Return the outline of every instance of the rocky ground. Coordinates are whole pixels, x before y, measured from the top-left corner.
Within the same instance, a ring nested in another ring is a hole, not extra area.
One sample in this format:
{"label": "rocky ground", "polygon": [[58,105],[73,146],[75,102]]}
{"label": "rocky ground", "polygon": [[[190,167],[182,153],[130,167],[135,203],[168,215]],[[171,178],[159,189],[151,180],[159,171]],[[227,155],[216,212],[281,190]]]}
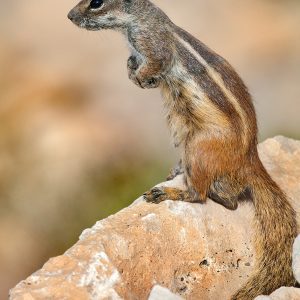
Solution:
{"label": "rocky ground", "polygon": [[[249,278],[255,262],[256,256],[252,246],[253,238],[252,224],[254,216],[251,203],[244,203],[235,211],[230,211],[209,200],[203,205],[180,202],[166,201],[158,205],[145,203],[141,197],[127,208],[99,222],[82,233],[78,242],[63,255],[51,259],[38,271],[17,285],[10,293],[10,300],[31,299],[158,299],[228,299]],[[300,223],[300,142],[282,137],[277,137],[266,141],[259,146],[260,156],[271,175],[285,191],[297,213],[297,218]],[[268,297],[262,296],[257,299],[300,299],[300,289],[283,287]],[[300,236],[295,243],[293,266],[296,279],[300,281]],[[162,184],[170,186],[182,186],[182,178],[179,176],[172,181]]]}

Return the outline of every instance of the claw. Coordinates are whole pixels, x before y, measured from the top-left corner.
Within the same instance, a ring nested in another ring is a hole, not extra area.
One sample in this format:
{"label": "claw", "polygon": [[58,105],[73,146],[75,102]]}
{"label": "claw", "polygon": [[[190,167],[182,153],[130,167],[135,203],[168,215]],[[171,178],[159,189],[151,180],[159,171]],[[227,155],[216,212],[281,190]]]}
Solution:
{"label": "claw", "polygon": [[151,191],[152,195],[156,198],[160,197],[161,195],[165,195],[165,194],[161,189],[157,188],[153,188]]}
{"label": "claw", "polygon": [[143,194],[144,199],[148,202],[153,203],[159,203],[165,200],[166,193],[164,192],[163,188],[160,188],[156,187],[150,190],[150,191]]}

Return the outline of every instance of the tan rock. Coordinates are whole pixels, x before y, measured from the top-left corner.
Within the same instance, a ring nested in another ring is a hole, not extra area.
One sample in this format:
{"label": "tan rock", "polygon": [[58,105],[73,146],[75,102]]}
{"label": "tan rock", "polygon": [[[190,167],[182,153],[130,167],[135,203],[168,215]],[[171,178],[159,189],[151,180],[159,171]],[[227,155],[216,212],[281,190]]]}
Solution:
{"label": "tan rock", "polygon": [[299,284],[300,282],[300,234],[295,241],[294,243],[293,250],[293,269],[295,278]]}
{"label": "tan rock", "polygon": [[[11,290],[10,299],[123,299],[148,299],[153,287],[157,285],[164,287],[185,299],[227,299],[249,278],[255,262],[255,255],[252,245],[253,232],[251,228],[254,214],[251,203],[242,203],[237,211],[230,211],[211,201],[204,205],[167,201],[158,205],[145,203],[141,197],[129,207],[110,217],[98,222],[90,229],[84,230],[79,241],[62,256],[51,259],[38,271]],[[259,146],[260,154],[265,165],[273,177],[287,193],[298,214],[298,218],[300,222],[300,142],[281,137],[277,137],[266,141]],[[170,186],[182,186],[182,178],[179,176],[172,181],[162,184]]]}
{"label": "tan rock", "polygon": [[271,296],[260,296],[255,298],[255,300],[299,300],[300,298],[300,290],[299,288],[287,287],[281,287],[270,295]]}
{"label": "tan rock", "polygon": [[155,285],[152,289],[150,294],[148,300],[163,300],[161,299],[168,300],[184,300],[181,297],[174,294],[167,289],[158,285]]}

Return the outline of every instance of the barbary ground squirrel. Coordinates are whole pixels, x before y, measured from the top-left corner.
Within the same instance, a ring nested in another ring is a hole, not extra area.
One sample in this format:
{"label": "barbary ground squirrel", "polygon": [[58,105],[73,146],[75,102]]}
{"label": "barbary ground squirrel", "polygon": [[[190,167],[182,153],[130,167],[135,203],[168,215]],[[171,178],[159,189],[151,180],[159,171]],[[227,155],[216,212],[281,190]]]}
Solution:
{"label": "barbary ground squirrel", "polygon": [[290,286],[294,284],[291,258],[292,244],[297,232],[295,212],[287,200],[286,196],[268,174],[259,159],[257,149],[257,125],[255,112],[249,92],[241,79],[228,62],[184,30],[173,24],[166,14],[148,0],[84,0],[71,10],[68,16],[77,26],[90,30],[112,29],[122,32],[128,40],[131,53],[127,65],[129,77],[133,82],[142,88],[161,88],[167,110],[167,121],[174,139],[175,146],[181,149],[181,165],[174,169],[171,177],[183,172],[187,187],[186,191],[173,188],[155,188],[144,194],[147,201],[158,203],[167,199],[204,203],[208,197],[229,209],[237,209],[240,200],[251,199],[255,209],[256,230],[255,243],[257,255],[257,265],[253,274],[245,285],[233,295],[232,299],[252,299],[261,294],[269,294],[281,286]]}

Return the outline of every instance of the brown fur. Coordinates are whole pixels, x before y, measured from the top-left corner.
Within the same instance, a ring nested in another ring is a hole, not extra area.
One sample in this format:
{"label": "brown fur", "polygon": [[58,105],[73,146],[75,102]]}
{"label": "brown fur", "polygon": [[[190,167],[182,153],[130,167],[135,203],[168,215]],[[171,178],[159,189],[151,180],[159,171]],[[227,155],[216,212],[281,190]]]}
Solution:
{"label": "brown fur", "polygon": [[293,240],[297,233],[295,213],[284,194],[267,173],[259,159],[257,152],[257,126],[255,112],[249,92],[241,79],[227,61],[182,29],[173,24],[165,14],[148,0],[105,0],[99,9],[89,9],[90,0],[83,0],[69,13],[69,17],[76,25],[90,30],[113,29],[121,31],[127,38],[132,52],[127,64],[129,77],[134,83],[143,88],[153,88],[160,87],[164,96],[168,122],[176,147],[180,147],[182,154],[182,165],[171,174],[175,176],[182,168],[187,186],[186,191],[170,188],[155,188],[145,194],[146,201],[158,203],[167,199],[195,202],[205,202],[208,197],[230,209],[237,209],[239,201],[251,198],[255,208],[257,265],[253,275],[246,284],[231,298],[235,300],[249,300],[260,294],[268,294],[283,285],[289,286],[294,284],[291,266],[291,252]]}

